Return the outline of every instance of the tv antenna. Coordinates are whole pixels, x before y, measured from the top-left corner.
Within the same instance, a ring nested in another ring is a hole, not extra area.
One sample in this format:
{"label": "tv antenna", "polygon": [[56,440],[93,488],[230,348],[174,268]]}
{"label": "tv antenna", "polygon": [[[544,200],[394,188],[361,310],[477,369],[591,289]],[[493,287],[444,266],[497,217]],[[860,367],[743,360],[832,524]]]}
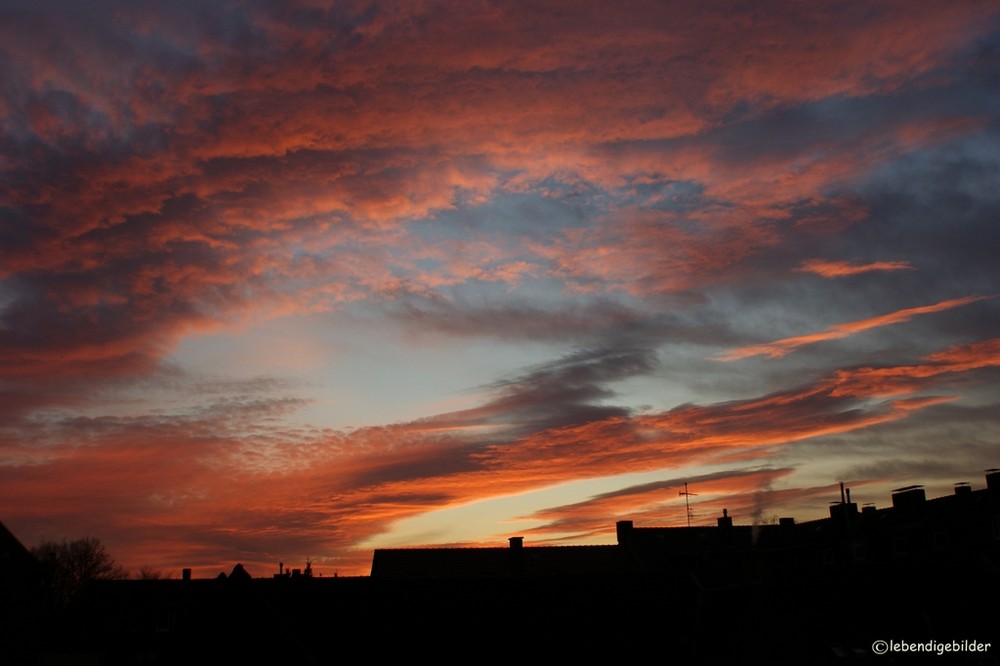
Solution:
{"label": "tv antenna", "polygon": [[690,507],[689,498],[691,496],[697,496],[697,493],[693,493],[688,491],[688,484],[686,481],[684,484],[684,491],[678,493],[685,498],[687,521],[687,526],[691,528],[691,522],[693,515]]}

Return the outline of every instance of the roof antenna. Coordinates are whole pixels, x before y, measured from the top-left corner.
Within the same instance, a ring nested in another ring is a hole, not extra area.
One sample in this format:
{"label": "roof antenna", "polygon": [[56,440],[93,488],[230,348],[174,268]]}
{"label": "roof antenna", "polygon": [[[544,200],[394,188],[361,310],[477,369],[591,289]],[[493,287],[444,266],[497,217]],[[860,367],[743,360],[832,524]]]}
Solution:
{"label": "roof antenna", "polygon": [[697,496],[697,493],[692,493],[688,491],[688,484],[686,481],[684,484],[684,491],[679,493],[679,495],[684,496],[686,505],[687,525],[689,527],[691,527],[691,522],[693,514],[690,507],[689,498],[691,496]]}

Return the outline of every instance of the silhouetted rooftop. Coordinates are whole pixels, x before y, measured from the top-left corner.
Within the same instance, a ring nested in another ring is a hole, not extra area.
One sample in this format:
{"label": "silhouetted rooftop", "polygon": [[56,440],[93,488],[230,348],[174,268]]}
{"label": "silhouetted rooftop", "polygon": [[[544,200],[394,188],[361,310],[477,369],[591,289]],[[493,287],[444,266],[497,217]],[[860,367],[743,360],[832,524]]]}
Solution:
{"label": "silhouetted rooftop", "polygon": [[371,576],[383,578],[473,578],[542,577],[635,572],[637,566],[614,545],[592,545],[588,546],[535,546],[508,548],[437,548],[379,549],[374,552]]}

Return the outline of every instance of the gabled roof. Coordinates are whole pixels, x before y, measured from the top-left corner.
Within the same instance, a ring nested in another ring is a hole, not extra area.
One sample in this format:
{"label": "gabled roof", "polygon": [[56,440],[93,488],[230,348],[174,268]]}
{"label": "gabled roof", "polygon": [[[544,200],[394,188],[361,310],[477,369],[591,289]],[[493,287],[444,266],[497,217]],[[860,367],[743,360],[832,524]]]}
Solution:
{"label": "gabled roof", "polygon": [[32,563],[37,563],[37,561],[27,548],[16,538],[2,522],[0,522],[0,560],[4,565]]}
{"label": "gabled roof", "polygon": [[0,521],[0,581],[6,585],[11,584],[15,581],[21,581],[35,577],[39,572],[39,562],[31,553],[9,530],[4,524]]}

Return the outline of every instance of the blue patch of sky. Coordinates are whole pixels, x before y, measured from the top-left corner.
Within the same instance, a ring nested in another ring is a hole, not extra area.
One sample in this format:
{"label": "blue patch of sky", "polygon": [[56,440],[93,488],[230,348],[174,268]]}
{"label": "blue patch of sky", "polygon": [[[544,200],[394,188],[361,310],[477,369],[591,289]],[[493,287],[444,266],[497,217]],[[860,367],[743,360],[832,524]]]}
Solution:
{"label": "blue patch of sky", "polygon": [[563,229],[587,227],[591,224],[592,206],[584,206],[570,198],[546,196],[537,192],[525,193],[499,193],[485,206],[461,208],[443,211],[432,217],[415,221],[410,228],[416,235],[429,242],[454,239],[461,240],[471,237],[490,238],[515,237],[538,240],[550,237]]}
{"label": "blue patch of sky", "polygon": [[696,181],[668,179],[656,174],[651,175],[634,176],[627,179],[628,185],[619,189],[616,193],[616,206],[633,206],[645,209],[678,212],[690,212],[704,208],[707,202],[704,198],[704,186]]}
{"label": "blue patch of sky", "polygon": [[[990,93],[970,88],[963,82],[951,82],[939,78],[924,85],[893,91],[889,94],[859,96],[835,95],[809,103],[771,108],[759,113],[745,115],[704,135],[706,141],[719,147],[721,157],[731,160],[752,161],[776,155],[793,156],[834,149],[845,143],[859,141],[884,127],[892,127],[908,121],[923,123],[935,118],[976,117],[989,108]],[[891,135],[886,135],[885,140],[892,140]]]}

